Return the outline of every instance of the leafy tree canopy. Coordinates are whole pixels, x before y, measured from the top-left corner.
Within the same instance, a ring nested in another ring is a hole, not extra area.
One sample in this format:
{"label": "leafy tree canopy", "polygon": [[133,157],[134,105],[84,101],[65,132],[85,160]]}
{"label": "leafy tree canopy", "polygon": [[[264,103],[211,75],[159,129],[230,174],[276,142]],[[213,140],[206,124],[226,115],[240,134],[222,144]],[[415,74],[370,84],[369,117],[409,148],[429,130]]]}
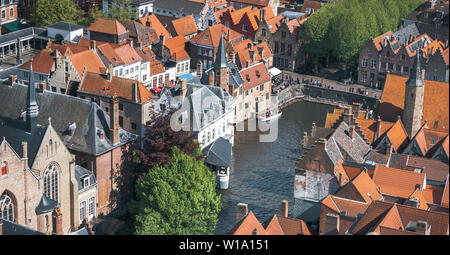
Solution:
{"label": "leafy tree canopy", "polygon": [[115,0],[113,4],[109,7],[108,8],[108,17],[110,17],[116,19],[120,22],[123,22],[129,20],[136,20],[138,17],[134,7],[131,4],[131,0]]}
{"label": "leafy tree canopy", "polygon": [[216,194],[215,187],[216,187],[215,174],[206,167],[203,161],[189,156],[181,152],[177,147],[173,147],[170,153],[170,161],[162,166],[156,166],[151,170],[144,174],[142,179],[136,185],[135,190],[137,199],[130,202],[129,208],[131,213],[135,215],[135,233],[140,235],[157,234],[170,234],[187,235],[212,234],[216,226],[219,212],[221,208],[220,195]]}
{"label": "leafy tree canopy", "polygon": [[136,171],[139,173],[145,172],[157,165],[161,165],[166,163],[170,160],[169,155],[172,147],[177,146],[182,152],[191,156],[199,158],[202,154],[198,143],[195,139],[195,135],[185,131],[174,131],[170,126],[170,118],[173,113],[169,113],[168,115],[157,118],[151,127],[147,129],[143,142],[144,143],[143,150],[135,150],[135,160],[138,166]]}
{"label": "leafy tree canopy", "polygon": [[38,0],[32,14],[32,21],[38,26],[45,26],[50,25],[56,23],[60,21],[64,21],[72,23],[77,24],[83,19],[84,11],[78,9],[73,0]]}

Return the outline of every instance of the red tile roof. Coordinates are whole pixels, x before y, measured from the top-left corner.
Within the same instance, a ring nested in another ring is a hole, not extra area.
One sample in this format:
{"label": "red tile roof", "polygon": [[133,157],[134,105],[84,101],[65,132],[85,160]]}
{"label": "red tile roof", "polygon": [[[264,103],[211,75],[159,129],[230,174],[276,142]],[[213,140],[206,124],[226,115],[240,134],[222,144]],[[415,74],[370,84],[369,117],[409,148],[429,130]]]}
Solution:
{"label": "red tile roof", "polygon": [[139,19],[139,22],[144,25],[150,27],[156,31],[158,38],[162,35],[166,37],[164,38],[170,38],[171,36],[170,34],[164,26],[157,17],[156,15],[152,14],[148,15],[150,16],[146,16]]}
{"label": "red tile roof", "polygon": [[116,19],[108,18],[101,17],[88,27],[87,30],[92,31],[110,34],[120,35],[127,32],[126,28],[118,21]]}
{"label": "red tile roof", "polygon": [[31,60],[28,61],[18,67],[20,69],[26,70],[30,70],[30,66],[32,62],[34,72],[37,72],[50,75],[50,73],[53,67],[55,62],[54,57],[55,51],[50,49],[43,49]]}
{"label": "red tile roof", "polygon": [[230,230],[228,234],[233,235],[252,235],[255,229],[257,230],[258,235],[267,235],[267,232],[255,216],[251,210],[232,230]]}
{"label": "red tile roof", "polygon": [[243,89],[245,91],[256,86],[258,86],[265,83],[270,81],[271,80],[268,72],[267,69],[263,63],[259,63],[244,69],[240,71],[241,76],[244,80]]}
{"label": "red tile roof", "polygon": [[96,73],[101,74],[105,68],[105,67],[102,62],[98,55],[92,50],[88,50],[79,53],[73,54],[67,57],[71,60],[70,61],[74,67],[76,72],[80,77],[83,75],[83,71],[85,67],[88,72]]}
{"label": "red tile roof", "polygon": [[178,19],[173,20],[172,23],[173,26],[177,35],[180,36],[185,36],[190,35],[197,32],[198,30],[197,26],[193,17],[193,15],[189,15]]}
{"label": "red tile roof", "polygon": [[328,195],[321,203],[338,214],[342,214],[345,210],[347,216],[355,217],[359,214],[363,214],[367,209],[368,208],[370,203],[362,202],[341,197],[333,195]]}
{"label": "red tile roof", "polygon": [[[449,132],[449,87],[448,83],[428,80],[425,80],[423,106],[423,116],[422,121],[427,120],[430,128],[440,131]],[[402,115],[404,104],[404,98],[406,83],[409,77],[404,77],[388,74],[386,80],[378,111],[379,114],[382,119],[388,121],[395,121],[398,115]],[[436,122],[437,127],[434,126]]]}
{"label": "red tile roof", "polygon": [[171,55],[171,59],[175,61],[178,61],[190,58],[188,54],[185,49],[188,41],[187,39],[180,35],[166,40],[165,45],[169,50]]}
{"label": "red tile roof", "polygon": [[400,119],[398,119],[392,127],[386,133],[387,136],[391,142],[393,147],[396,152],[404,146],[408,141],[408,136],[404,127]]}
{"label": "red tile roof", "polygon": [[383,165],[376,165],[373,180],[378,187],[379,187],[382,194],[386,194],[392,196],[403,198],[408,198],[415,192],[416,188],[422,189],[424,185],[425,181],[425,173],[418,173],[411,171],[393,168],[387,167]]}
{"label": "red tile roof", "polygon": [[224,34],[224,38],[227,42],[228,40],[228,32],[230,32],[230,40],[234,41],[238,39],[239,38],[243,38],[241,34],[221,24],[217,24],[217,25],[212,26],[203,31],[199,33],[191,39],[191,41],[197,44],[210,46],[216,48],[219,46],[220,38],[221,38],[221,34]]}
{"label": "red tile roof", "polygon": [[121,98],[129,100],[133,100],[132,87],[134,82],[137,86],[137,103],[144,103],[154,98],[153,94],[143,86],[141,82],[134,80],[118,77],[112,76],[111,81],[106,80],[106,75],[104,75],[88,72],[87,72],[84,77],[80,84],[79,92],[84,92],[111,97],[116,95]]}

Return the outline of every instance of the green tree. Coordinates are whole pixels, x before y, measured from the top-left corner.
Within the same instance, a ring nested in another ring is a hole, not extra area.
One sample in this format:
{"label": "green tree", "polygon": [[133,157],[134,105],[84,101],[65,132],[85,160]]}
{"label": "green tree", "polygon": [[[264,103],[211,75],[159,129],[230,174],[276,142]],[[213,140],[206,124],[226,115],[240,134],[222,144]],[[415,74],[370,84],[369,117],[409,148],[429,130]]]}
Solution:
{"label": "green tree", "polygon": [[203,160],[199,160],[182,153],[174,146],[170,154],[171,161],[161,166],[157,166],[143,176],[143,178],[137,183],[135,188],[137,200],[131,201],[129,207],[131,213],[135,215],[135,233],[141,235],[154,234],[187,235],[212,234],[216,226],[219,212],[221,208],[220,195],[216,194],[215,188],[216,186],[215,176],[213,172],[205,166]]}
{"label": "green tree", "polygon": [[38,26],[45,26],[56,23],[60,21],[64,21],[77,24],[83,19],[84,12],[78,9],[72,0],[38,0],[33,10],[32,15],[32,21]]}
{"label": "green tree", "polygon": [[132,5],[131,0],[114,0],[114,2],[112,6],[108,8],[108,17],[110,17],[116,19],[120,22],[122,22],[130,20],[136,20],[138,17],[134,7]]}
{"label": "green tree", "polygon": [[80,21],[79,25],[81,25],[87,28],[99,18],[104,16],[103,10],[101,10],[96,8],[93,8],[89,9],[87,16],[82,19],[82,21]]}

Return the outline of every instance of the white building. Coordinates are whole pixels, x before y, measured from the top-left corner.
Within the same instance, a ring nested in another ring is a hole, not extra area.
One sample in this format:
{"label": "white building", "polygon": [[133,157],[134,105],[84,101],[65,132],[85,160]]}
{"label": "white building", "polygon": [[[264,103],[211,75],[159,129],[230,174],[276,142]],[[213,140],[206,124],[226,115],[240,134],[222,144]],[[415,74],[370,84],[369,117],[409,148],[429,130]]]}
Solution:
{"label": "white building", "polygon": [[[135,11],[138,14],[139,18],[146,16],[148,16],[148,14],[153,12],[153,6],[154,0],[127,0],[129,1],[131,6]],[[106,16],[108,13],[108,9],[113,7],[115,4],[116,0],[103,0],[103,11]],[[127,1],[125,0],[119,0],[122,3]]]}
{"label": "white building", "polygon": [[[83,27],[78,25],[63,21],[47,26],[48,36],[50,38],[56,39],[54,40],[62,39],[66,40],[70,42],[77,42],[83,35]],[[61,38],[57,37],[61,36]]]}

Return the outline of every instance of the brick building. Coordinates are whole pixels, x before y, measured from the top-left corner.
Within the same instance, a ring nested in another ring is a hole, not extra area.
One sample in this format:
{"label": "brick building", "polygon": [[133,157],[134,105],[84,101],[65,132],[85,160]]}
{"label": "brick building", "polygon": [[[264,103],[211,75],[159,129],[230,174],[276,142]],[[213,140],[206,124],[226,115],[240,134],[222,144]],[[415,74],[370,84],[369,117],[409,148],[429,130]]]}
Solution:
{"label": "brick building", "polygon": [[116,44],[120,44],[122,45],[126,43],[129,35],[129,32],[121,23],[114,19],[110,18],[99,18],[92,24],[87,28],[88,32],[88,39],[93,40],[107,42]]}

